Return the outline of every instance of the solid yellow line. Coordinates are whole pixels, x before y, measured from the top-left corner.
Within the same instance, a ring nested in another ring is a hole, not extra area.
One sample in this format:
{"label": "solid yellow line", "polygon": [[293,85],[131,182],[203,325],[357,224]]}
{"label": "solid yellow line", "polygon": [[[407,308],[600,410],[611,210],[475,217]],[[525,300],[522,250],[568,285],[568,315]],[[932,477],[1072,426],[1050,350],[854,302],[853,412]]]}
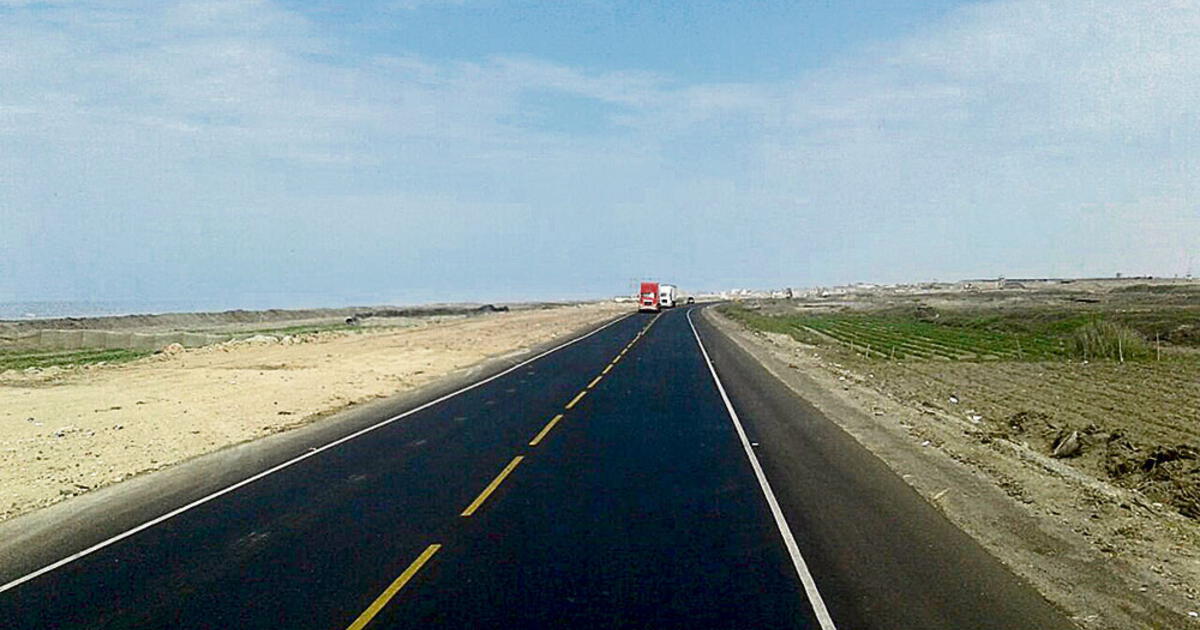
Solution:
{"label": "solid yellow line", "polygon": [[379,595],[369,607],[349,626],[347,630],[362,630],[416,574],[443,545],[437,544],[430,544],[383,593]]}
{"label": "solid yellow line", "polygon": [[587,389],[591,389],[602,380],[603,376],[601,375],[602,376],[598,376],[594,379],[588,384]]}
{"label": "solid yellow line", "polygon": [[516,456],[462,513],[461,516],[468,517],[472,515],[497,488],[504,480],[515,468],[523,460],[523,456]]}
{"label": "solid yellow line", "polygon": [[565,408],[569,410],[573,408],[579,401],[581,399],[586,395],[587,391],[583,390],[572,399],[565,407]]}
{"label": "solid yellow line", "polygon": [[530,447],[537,446],[540,442],[557,423],[563,418],[563,414],[558,414],[551,419],[529,444]]}
{"label": "solid yellow line", "polygon": [[612,369],[614,365],[610,363],[608,366],[606,366],[602,373],[604,375],[608,374]]}

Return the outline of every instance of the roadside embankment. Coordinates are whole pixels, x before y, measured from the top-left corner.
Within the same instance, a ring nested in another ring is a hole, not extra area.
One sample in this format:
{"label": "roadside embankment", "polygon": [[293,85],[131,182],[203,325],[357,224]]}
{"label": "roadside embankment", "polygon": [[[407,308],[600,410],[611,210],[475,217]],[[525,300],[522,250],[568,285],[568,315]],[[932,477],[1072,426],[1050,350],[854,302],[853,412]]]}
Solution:
{"label": "roadside embankment", "polygon": [[232,445],[304,425],[355,404],[416,389],[491,359],[516,353],[595,325],[629,310],[627,305],[599,303],[574,306],[486,313],[467,318],[434,317],[408,321],[404,327],[364,327],[353,330],[280,331],[193,349],[177,347],[125,363],[7,371],[0,375],[0,521],[138,475]]}

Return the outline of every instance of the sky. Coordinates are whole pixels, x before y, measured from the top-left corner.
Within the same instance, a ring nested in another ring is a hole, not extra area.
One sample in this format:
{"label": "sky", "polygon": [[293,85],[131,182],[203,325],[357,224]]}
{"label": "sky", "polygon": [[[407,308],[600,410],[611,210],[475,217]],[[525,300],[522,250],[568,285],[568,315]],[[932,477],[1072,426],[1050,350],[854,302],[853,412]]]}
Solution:
{"label": "sky", "polygon": [[187,300],[220,308],[602,297],[626,293],[640,277],[669,281],[690,290],[1020,277],[1200,274],[1200,4],[1170,0],[682,2],[676,1],[328,0],[0,0],[0,300]]}

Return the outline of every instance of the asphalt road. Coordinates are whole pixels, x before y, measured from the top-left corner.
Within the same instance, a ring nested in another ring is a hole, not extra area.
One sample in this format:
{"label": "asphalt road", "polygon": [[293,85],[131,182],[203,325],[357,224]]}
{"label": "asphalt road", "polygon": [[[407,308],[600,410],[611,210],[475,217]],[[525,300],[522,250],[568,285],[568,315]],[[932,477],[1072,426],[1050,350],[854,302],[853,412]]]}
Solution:
{"label": "asphalt road", "polygon": [[[843,432],[793,395],[699,317],[693,318],[745,433],[740,435],[687,316],[684,307],[661,315],[634,315],[503,376],[310,456],[0,592],[0,628],[592,628],[1068,628],[1072,626]],[[774,513],[756,467],[777,496]],[[80,549],[62,548],[63,558]]]}

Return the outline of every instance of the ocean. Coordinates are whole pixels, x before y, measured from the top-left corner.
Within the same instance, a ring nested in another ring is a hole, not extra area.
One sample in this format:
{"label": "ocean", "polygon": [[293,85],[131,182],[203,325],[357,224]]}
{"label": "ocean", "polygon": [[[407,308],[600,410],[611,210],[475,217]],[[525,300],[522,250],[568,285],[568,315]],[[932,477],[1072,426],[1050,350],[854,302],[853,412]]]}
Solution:
{"label": "ocean", "polygon": [[232,307],[196,300],[114,300],[112,301],[30,301],[0,302],[0,320],[38,319],[72,317],[94,317],[120,315],[227,310]]}

